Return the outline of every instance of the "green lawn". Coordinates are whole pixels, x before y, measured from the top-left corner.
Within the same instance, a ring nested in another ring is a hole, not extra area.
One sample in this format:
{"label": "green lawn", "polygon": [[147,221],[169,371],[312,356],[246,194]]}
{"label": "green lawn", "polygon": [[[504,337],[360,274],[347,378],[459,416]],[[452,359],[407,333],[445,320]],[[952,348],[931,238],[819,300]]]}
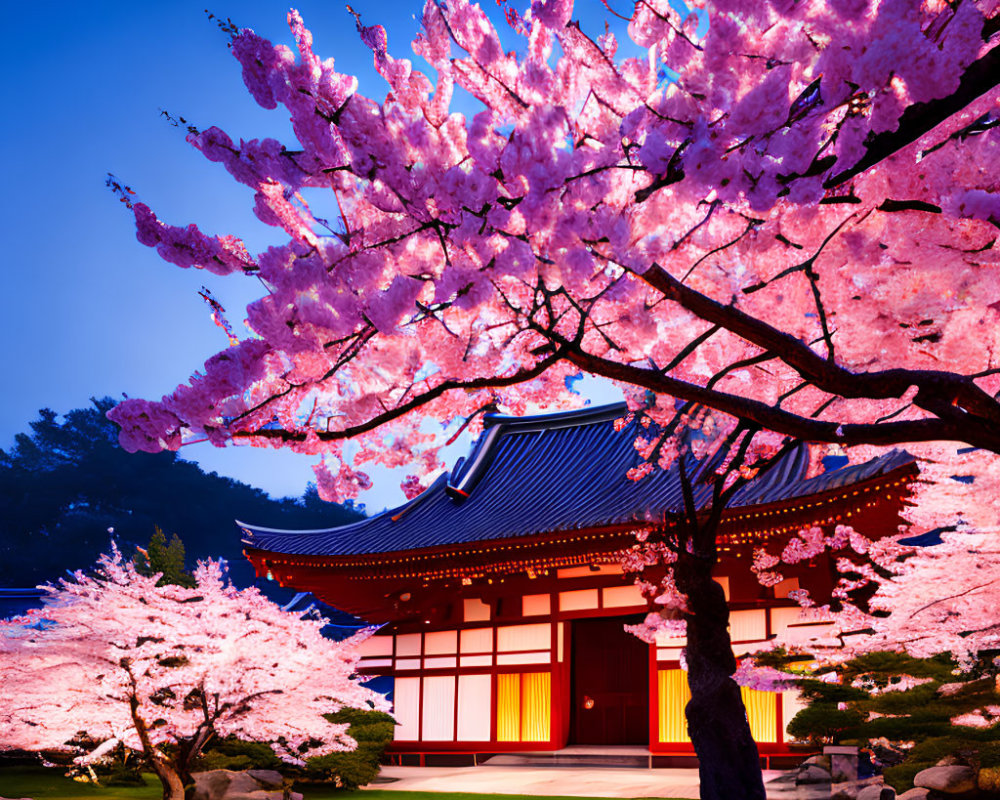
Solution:
{"label": "green lawn", "polygon": [[143,787],[102,787],[77,782],[64,776],[61,770],[30,766],[22,767],[0,768],[0,797],[13,798],[27,797],[36,800],[124,800],[159,800],[162,796],[162,791],[159,781],[152,775],[147,780],[147,785]]}
{"label": "green lawn", "polygon": [[[162,791],[159,782],[153,775],[147,776],[147,784],[143,787],[101,787],[74,781],[63,776],[59,769],[47,769],[39,767],[6,767],[0,770],[0,797],[11,798],[31,798],[35,800],[159,800]],[[417,792],[378,789],[347,791],[310,786],[304,789],[305,800],[540,800],[534,796],[490,794]],[[543,800],[579,800],[571,797],[547,797]]]}

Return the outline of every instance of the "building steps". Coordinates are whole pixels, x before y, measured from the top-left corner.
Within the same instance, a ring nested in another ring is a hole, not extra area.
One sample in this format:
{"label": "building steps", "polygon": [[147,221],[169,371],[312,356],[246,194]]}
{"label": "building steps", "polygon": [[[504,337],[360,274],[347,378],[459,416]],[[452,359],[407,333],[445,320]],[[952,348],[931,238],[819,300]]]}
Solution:
{"label": "building steps", "polygon": [[647,769],[652,766],[652,756],[646,748],[638,746],[612,746],[604,747],[572,746],[556,751],[512,753],[500,753],[478,763],[491,766],[517,767],[594,768],[605,768]]}

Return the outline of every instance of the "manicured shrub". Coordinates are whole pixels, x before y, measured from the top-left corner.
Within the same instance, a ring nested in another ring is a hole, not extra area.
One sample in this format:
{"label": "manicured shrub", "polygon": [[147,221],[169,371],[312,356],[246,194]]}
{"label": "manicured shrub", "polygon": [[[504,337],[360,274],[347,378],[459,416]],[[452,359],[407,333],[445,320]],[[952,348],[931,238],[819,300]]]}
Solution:
{"label": "manicured shrub", "polygon": [[196,772],[223,769],[238,771],[253,769],[276,769],[300,782],[311,783],[329,783],[348,790],[369,784],[378,774],[380,761],[386,745],[391,740],[395,723],[391,716],[382,712],[344,707],[338,712],[324,715],[328,721],[335,723],[349,723],[348,734],[359,743],[356,749],[308,759],[304,768],[291,768],[277,757],[268,745],[240,740],[234,737],[216,740],[198,761]]}
{"label": "manicured shrub", "polygon": [[330,721],[340,723],[347,722],[351,725],[348,733],[358,741],[358,747],[355,751],[334,753],[309,759],[307,763],[307,779],[331,782],[342,788],[352,789],[370,783],[378,774],[380,761],[386,745],[391,740],[395,723],[391,716],[382,712],[345,708],[335,714],[326,715]]}
{"label": "manicured shrub", "polygon": [[269,745],[261,743],[244,741],[232,736],[217,740],[206,751],[199,760],[195,771],[209,771],[219,769],[238,771],[250,769],[280,769],[288,767],[275,754]]}
{"label": "manicured shrub", "polygon": [[787,726],[791,735],[814,744],[854,744],[875,750],[884,766],[885,781],[900,793],[912,787],[915,774],[949,756],[974,768],[1000,766],[1000,733],[996,724],[983,728],[952,724],[954,718],[1000,703],[997,687],[997,665],[985,658],[970,671],[960,672],[949,657],[942,655],[920,660],[898,652],[867,653],[837,666],[840,684],[804,678],[801,684],[802,695],[811,704],[797,714]]}

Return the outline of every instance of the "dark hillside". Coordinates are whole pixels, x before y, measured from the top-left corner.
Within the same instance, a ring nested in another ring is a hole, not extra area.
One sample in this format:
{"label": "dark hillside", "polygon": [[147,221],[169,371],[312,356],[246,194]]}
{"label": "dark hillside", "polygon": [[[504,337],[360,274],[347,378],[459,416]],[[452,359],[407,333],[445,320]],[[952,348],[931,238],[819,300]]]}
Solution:
{"label": "dark hillside", "polygon": [[117,445],[117,426],[104,416],[115,401],[105,398],[93,400],[90,407],[73,410],[61,417],[49,408],[41,410],[29,433],[20,433],[9,451],[0,450],[0,587],[25,587],[56,579],[68,569],[86,567],[109,547],[110,528],[123,551],[130,553],[136,544],[146,546],[157,525],[169,535],[176,532],[186,545],[188,565],[208,556],[228,558],[234,581],[244,586],[252,580],[252,570],[242,557],[238,531],[233,520],[238,517],[268,527],[309,528],[332,526],[362,517],[357,510],[323,502],[311,486],[300,499],[274,500],[261,490],[215,473],[207,473],[172,452],[129,454]]}

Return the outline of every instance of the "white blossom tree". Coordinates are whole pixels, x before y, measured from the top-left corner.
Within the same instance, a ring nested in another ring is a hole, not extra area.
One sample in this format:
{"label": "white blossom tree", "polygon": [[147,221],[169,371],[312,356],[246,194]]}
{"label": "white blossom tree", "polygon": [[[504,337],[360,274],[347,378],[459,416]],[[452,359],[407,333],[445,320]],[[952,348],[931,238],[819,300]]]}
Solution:
{"label": "white blossom tree", "polygon": [[[45,607],[0,623],[0,747],[31,750],[79,748],[78,763],[91,763],[121,743],[143,754],[163,784],[163,800],[183,800],[193,761],[214,736],[235,735],[244,739],[270,743],[279,757],[291,763],[357,746],[344,724],[329,723],[323,716],[344,706],[386,708],[385,698],[361,686],[354,677],[358,637],[333,643],[320,634],[325,622],[283,611],[255,589],[238,590],[225,580],[218,562],[200,562],[194,588],[157,584],[160,575],[142,576],[117,551],[102,557],[94,574],[77,573],[57,586],[48,586]],[[95,745],[81,747],[81,737]]]}

